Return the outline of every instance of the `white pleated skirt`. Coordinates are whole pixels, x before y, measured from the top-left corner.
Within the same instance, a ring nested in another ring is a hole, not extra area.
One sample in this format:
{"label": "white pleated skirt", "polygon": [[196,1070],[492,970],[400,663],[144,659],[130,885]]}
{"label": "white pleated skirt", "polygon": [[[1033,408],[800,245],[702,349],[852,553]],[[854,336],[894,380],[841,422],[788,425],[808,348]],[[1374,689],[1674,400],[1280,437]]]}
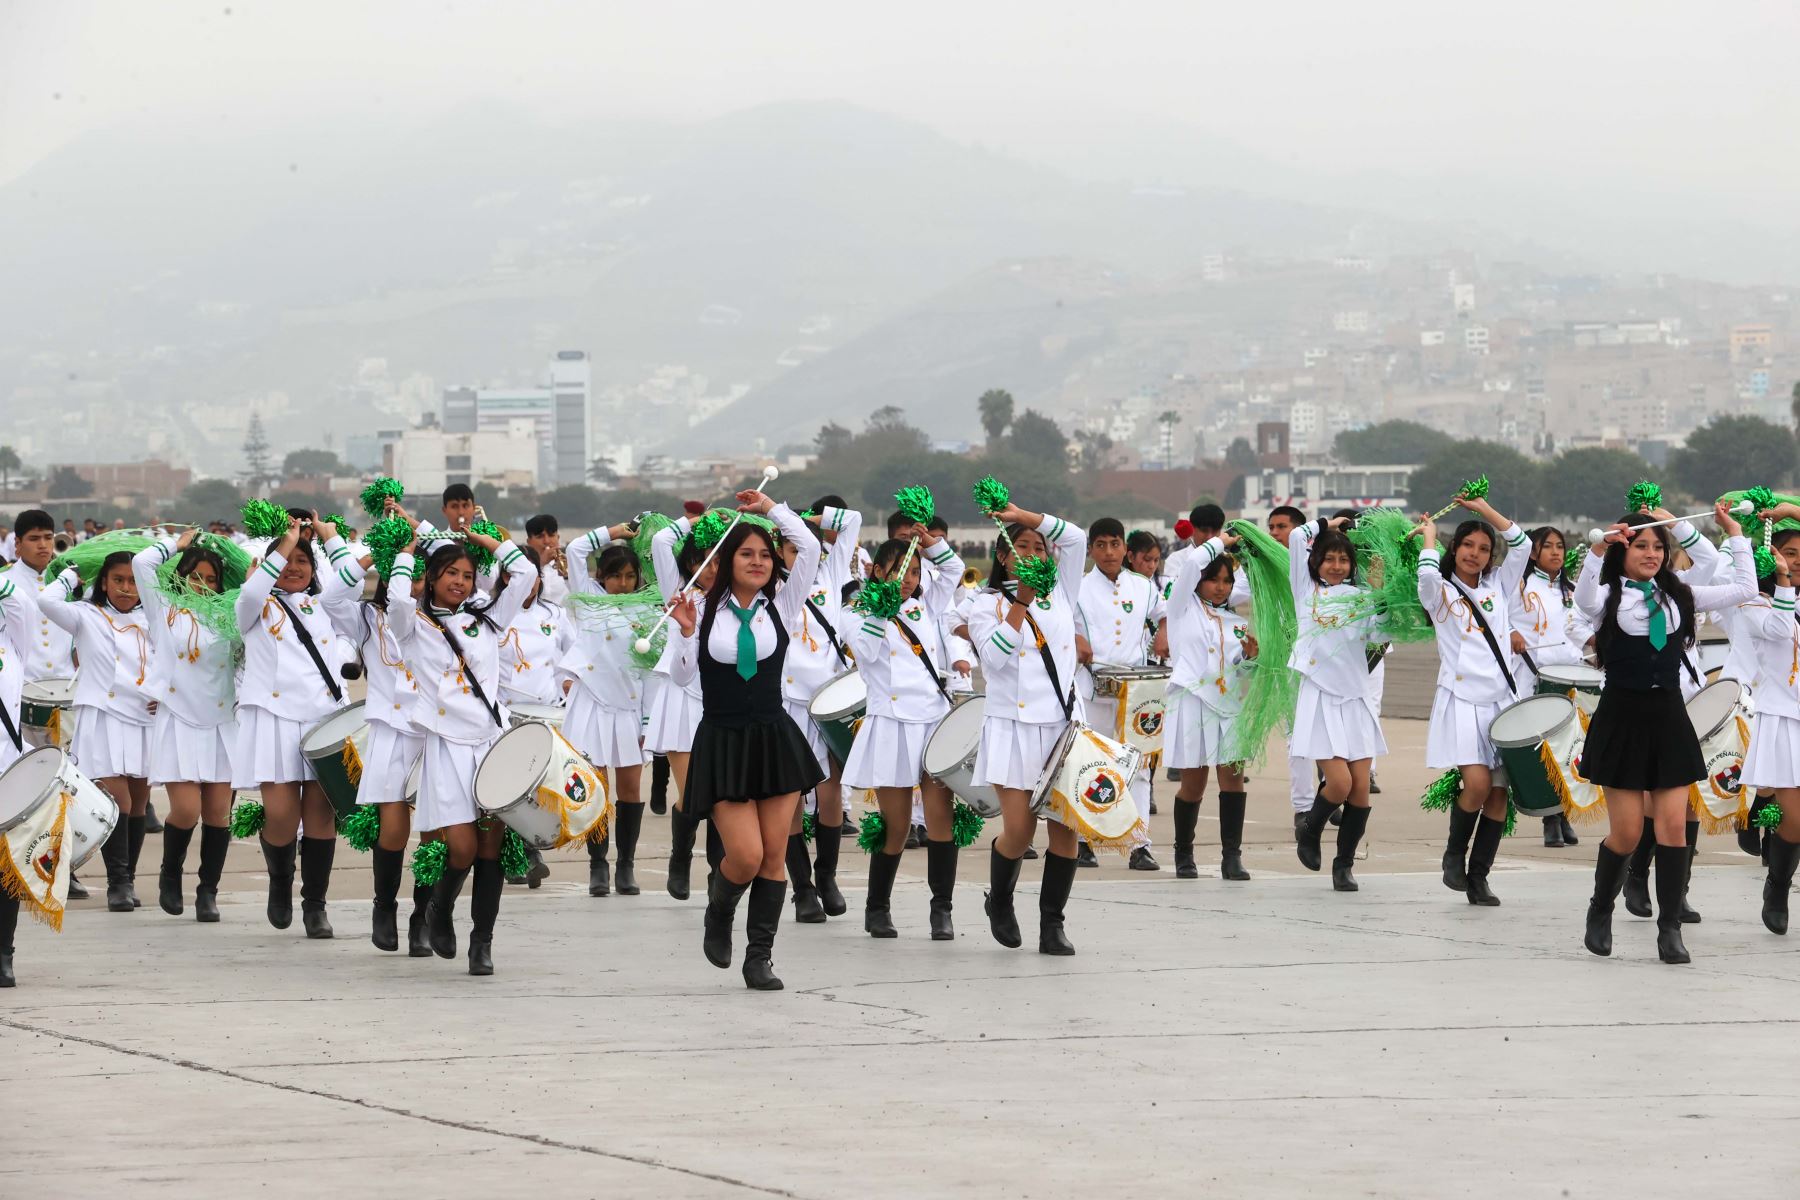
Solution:
{"label": "white pleated skirt", "polygon": [[71,753],[80,771],[92,780],[114,777],[148,778],[151,764],[150,739],[152,726],[147,722],[138,725],[97,707],[80,706],[76,708],[77,722],[71,744]]}
{"label": "white pleated skirt", "polygon": [[1439,686],[1436,691],[1427,733],[1426,764],[1431,770],[1440,771],[1469,766],[1496,768],[1500,765],[1498,752],[1489,738],[1489,726],[1505,705],[1498,703],[1476,703],[1456,697],[1446,688]]}
{"label": "white pleated skirt", "polygon": [[496,738],[479,744],[460,743],[433,736],[423,738],[421,778],[414,820],[415,827],[422,831],[437,831],[452,825],[474,823],[479,815],[474,796],[474,784],[477,768]]}
{"label": "white pleated skirt", "polygon": [[153,725],[151,756],[150,781],[154,786],[173,783],[231,783],[234,778],[232,764],[237,732],[235,720],[205,727],[188,724],[165,707],[159,709]]}
{"label": "white pleated skirt", "polygon": [[1164,747],[1164,766],[1179,770],[1233,764],[1225,749],[1233,728],[1234,716],[1219,711],[1194,694],[1185,693],[1166,699]]}
{"label": "white pleated skirt", "polygon": [[385,723],[371,721],[368,726],[369,732],[356,799],[358,805],[397,803],[404,801],[406,783],[423,750],[425,736],[416,732],[399,730]]}
{"label": "white pleated skirt", "polygon": [[562,726],[563,735],[596,767],[632,767],[644,765],[645,755],[641,742],[643,723],[638,709],[618,709],[604,705],[586,689],[577,684],[570,692]]}
{"label": "white pleated skirt", "polygon": [[938,722],[908,722],[885,716],[866,716],[858,729],[843,774],[844,786],[857,789],[915,787],[921,782],[923,751]]}
{"label": "white pleated skirt", "polygon": [[300,748],[302,739],[310,724],[286,719],[260,707],[246,707],[239,710],[236,741],[231,758],[234,788],[255,792],[264,783],[290,783],[316,780],[316,775]]}
{"label": "white pleated skirt", "polygon": [[1290,748],[1291,755],[1316,761],[1339,758],[1349,761],[1374,758],[1386,754],[1387,748],[1372,702],[1366,698],[1345,699],[1325,693],[1308,678],[1302,681],[1297,702]]}
{"label": "white pleated skirt", "polygon": [[1029,791],[1035,789],[1069,722],[1062,721],[1046,724],[1033,724],[990,715],[984,719],[981,740],[973,768],[973,783],[978,786],[995,786]]}
{"label": "white pleated skirt", "polygon": [[821,731],[811,717],[808,704],[783,697],[784,708],[800,729],[813,753],[821,771],[830,776],[832,769],[829,753]]}
{"label": "white pleated skirt", "polygon": [[1751,738],[1742,764],[1742,785],[1753,790],[1763,790],[1800,787],[1800,719],[1764,712],[1757,715],[1751,729]]}
{"label": "white pleated skirt", "polygon": [[645,748],[656,754],[689,753],[702,715],[702,700],[666,678],[656,689],[650,704],[644,742]]}

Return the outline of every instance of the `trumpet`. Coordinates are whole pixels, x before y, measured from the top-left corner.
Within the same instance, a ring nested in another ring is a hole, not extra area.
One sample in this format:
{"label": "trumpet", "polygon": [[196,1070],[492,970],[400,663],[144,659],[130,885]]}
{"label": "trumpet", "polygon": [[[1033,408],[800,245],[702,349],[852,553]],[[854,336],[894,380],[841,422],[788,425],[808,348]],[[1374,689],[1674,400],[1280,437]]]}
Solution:
{"label": "trumpet", "polygon": [[551,566],[566,579],[568,575],[568,553],[566,548],[560,545],[552,561]]}

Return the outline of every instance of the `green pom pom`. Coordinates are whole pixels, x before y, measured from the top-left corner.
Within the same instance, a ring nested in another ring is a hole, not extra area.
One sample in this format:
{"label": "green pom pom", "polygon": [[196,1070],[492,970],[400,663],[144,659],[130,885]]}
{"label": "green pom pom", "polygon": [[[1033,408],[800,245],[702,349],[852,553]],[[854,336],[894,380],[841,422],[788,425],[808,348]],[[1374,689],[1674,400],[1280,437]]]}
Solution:
{"label": "green pom pom", "polygon": [[[74,567],[83,585],[91,585],[97,577],[104,562],[112,553],[125,552],[133,555],[153,544],[153,540],[141,534],[120,530],[110,530],[84,542],[78,543],[52,560],[48,565],[42,577],[45,582],[55,581],[68,567]],[[247,556],[239,552],[239,556],[247,563]],[[237,579],[240,585],[243,577],[241,573]],[[227,558],[228,572],[232,560]]]}
{"label": "green pom pom", "polygon": [[509,828],[506,832],[502,843],[500,859],[503,875],[514,877],[526,876],[530,868],[530,862],[526,846],[520,834]]}
{"label": "green pom pom", "polygon": [[1771,830],[1778,828],[1784,816],[1779,803],[1770,802],[1752,813],[1750,821],[1751,826],[1758,829]]}
{"label": "green pom pom", "polygon": [[278,539],[288,531],[291,518],[286,509],[267,500],[258,498],[247,501],[241,511],[242,523],[246,534],[252,538]]}
{"label": "green pom pom", "polygon": [[379,520],[384,517],[385,503],[390,498],[397,502],[403,501],[404,487],[399,481],[385,476],[380,476],[362,490],[360,497],[361,506],[372,520]]}
{"label": "green pom pom", "polygon": [[1774,554],[1766,547],[1758,546],[1754,552],[1754,558],[1756,577],[1760,580],[1768,577],[1775,572],[1777,564]]}
{"label": "green pom pom", "polygon": [[390,578],[396,557],[413,541],[414,533],[405,521],[397,517],[389,517],[379,521],[369,529],[363,540],[370,552],[374,567],[381,578]]}
{"label": "green pom pom", "polygon": [[989,474],[983,477],[975,483],[972,490],[974,502],[982,512],[991,515],[1003,510],[1010,504],[1010,494],[1006,486]]}
{"label": "green pom pom", "polygon": [[340,513],[331,513],[322,517],[321,521],[335,526],[342,535],[348,527],[347,519]]}
{"label": "green pom pom", "polygon": [[1462,783],[1460,772],[1453,768],[1441,775],[1429,786],[1421,797],[1420,806],[1422,810],[1447,812],[1453,807],[1462,790]]}
{"label": "green pom pom", "polygon": [[1778,501],[1772,490],[1764,486],[1757,486],[1745,490],[1743,498],[1751,503],[1755,513],[1760,513],[1774,506]]}
{"label": "green pom pom", "polygon": [[441,879],[447,864],[447,845],[444,841],[420,842],[412,857],[410,867],[416,886],[432,887]]}
{"label": "green pom pom", "polygon": [[974,843],[980,835],[985,823],[983,818],[970,806],[959,799],[954,802],[953,813],[952,842],[958,849],[965,848]]}
{"label": "green pom pom", "polygon": [[337,831],[353,849],[359,852],[368,852],[377,844],[380,830],[378,805],[359,805],[350,814],[340,817],[337,823]]}
{"label": "green pom pom", "polygon": [[885,822],[879,810],[866,810],[859,821],[858,845],[865,853],[872,854],[886,846]]}
{"label": "green pom pom", "polygon": [[235,804],[230,815],[230,830],[233,838],[247,838],[258,835],[264,827],[266,818],[264,807],[259,801],[245,800]]}
{"label": "green pom pom", "polygon": [[1518,813],[1511,794],[1509,790],[1508,796],[1506,817],[1502,832],[1502,837],[1510,837],[1514,835],[1517,825],[1517,819]]}
{"label": "green pom pom", "polygon": [[1577,575],[1582,564],[1584,553],[1580,548],[1570,548],[1566,552],[1563,564],[1563,569],[1565,576],[1572,578]]}
{"label": "green pom pom", "polygon": [[1663,501],[1660,485],[1648,480],[1641,480],[1629,488],[1626,500],[1626,512],[1633,513],[1657,509],[1662,507]]}
{"label": "green pom pom", "polygon": [[1484,474],[1475,479],[1464,483],[1458,494],[1461,498],[1473,500],[1485,499],[1489,493],[1489,480]]}
{"label": "green pom pom", "polygon": [[1039,598],[1047,597],[1056,586],[1058,579],[1057,565],[1053,559],[1042,556],[1030,556],[1017,559],[1014,567],[1016,576],[1021,584],[1033,590]]}
{"label": "green pom pom", "polygon": [[733,514],[721,509],[711,509],[693,523],[689,538],[693,546],[703,552],[708,551],[722,539],[731,525]]}
{"label": "green pom pom", "polygon": [[854,609],[880,621],[887,621],[898,615],[903,603],[900,582],[893,580],[870,580],[864,584],[853,602]]}
{"label": "green pom pom", "polygon": [[[465,547],[478,573],[483,573],[491,569],[496,561],[493,552],[471,540],[466,540]],[[470,524],[469,531],[500,541],[504,536],[503,532],[490,521],[477,520]]]}
{"label": "green pom pom", "polygon": [[911,522],[923,525],[929,523],[935,515],[934,499],[929,488],[922,486],[910,486],[899,489],[895,496],[896,506]]}
{"label": "green pom pom", "polygon": [[804,812],[802,818],[802,836],[804,841],[811,842],[815,839],[816,815],[811,812]]}

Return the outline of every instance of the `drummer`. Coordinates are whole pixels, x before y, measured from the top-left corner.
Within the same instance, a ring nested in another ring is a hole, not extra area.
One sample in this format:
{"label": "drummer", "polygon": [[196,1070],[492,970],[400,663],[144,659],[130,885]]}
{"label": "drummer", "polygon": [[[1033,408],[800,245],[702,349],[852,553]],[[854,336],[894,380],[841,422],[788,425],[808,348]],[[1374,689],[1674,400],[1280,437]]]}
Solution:
{"label": "drummer", "polygon": [[[925,744],[952,705],[944,671],[951,650],[941,621],[932,615],[951,608],[964,566],[949,542],[926,526],[916,526],[879,547],[872,558],[871,579],[894,580],[915,536],[919,542],[900,584],[903,601],[900,613],[886,622],[867,615],[850,626],[850,638],[869,700],[844,769],[844,783],[852,789],[874,789],[883,820],[886,843],[871,854],[869,886],[865,907],[865,931],[877,939],[898,937],[891,916],[891,896],[911,820],[913,788],[920,790],[924,810],[932,940],[954,940],[952,913],[958,854],[952,835],[954,798],[948,788],[923,772]],[[933,566],[929,592],[921,587],[924,560]]]}
{"label": "drummer", "polygon": [[[1530,565],[1516,588],[1507,590],[1511,650],[1517,657],[1516,677],[1520,696],[1535,693],[1540,667],[1582,664],[1593,629],[1573,601],[1574,584],[1566,569],[1566,542],[1563,533],[1554,526],[1542,526],[1529,531]],[[1544,843],[1547,847],[1575,846],[1579,841],[1565,813],[1543,817]]]}
{"label": "drummer", "polygon": [[[535,584],[524,607],[508,626],[501,644],[500,697],[504,704],[522,703],[561,706],[569,682],[566,676],[559,678],[562,663],[573,643],[574,623],[563,608],[544,599],[542,580],[560,577],[529,544],[519,552],[538,570],[539,584]],[[527,875],[506,880],[536,889],[551,873],[539,849],[527,845]]]}

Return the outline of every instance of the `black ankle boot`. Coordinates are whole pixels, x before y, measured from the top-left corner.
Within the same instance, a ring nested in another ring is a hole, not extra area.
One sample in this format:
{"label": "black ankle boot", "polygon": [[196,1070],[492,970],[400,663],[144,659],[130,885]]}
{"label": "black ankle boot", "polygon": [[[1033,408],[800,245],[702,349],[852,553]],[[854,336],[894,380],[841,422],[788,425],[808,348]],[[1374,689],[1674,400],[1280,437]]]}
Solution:
{"label": "black ankle boot", "polygon": [[786,880],[771,880],[759,876],[751,882],[749,899],[746,908],[746,925],[747,943],[742,973],[747,989],[768,991],[782,990],[784,985],[772,970],[772,949],[786,897],[787,885]]}
{"label": "black ankle boot", "polygon": [[271,926],[278,929],[288,929],[292,920],[292,894],[296,857],[299,848],[294,841],[282,846],[273,846],[258,836],[269,877],[269,886],[266,915]]}
{"label": "black ankle boot", "polygon": [[128,823],[128,866],[126,883],[133,909],[142,906],[135,891],[135,879],[148,827],[146,817],[130,817]]}
{"label": "black ankle boot", "polygon": [[1624,884],[1629,858],[1614,851],[1602,841],[1599,847],[1596,864],[1594,893],[1588,906],[1584,943],[1589,952],[1599,956],[1609,956],[1612,948],[1612,934],[1611,923],[1615,900]]}
{"label": "black ankle boot", "polygon": [[[751,883],[736,884],[729,881],[721,871],[713,871],[709,878],[707,907],[704,916],[703,950],[708,961],[721,970],[731,966],[733,926],[738,903]],[[781,889],[785,893],[785,882]]]}
{"label": "black ankle boot", "polygon": [[843,824],[831,826],[815,823],[814,844],[814,882],[824,913],[829,917],[846,915],[847,903],[837,884],[836,879],[844,828]]}
{"label": "black ankle boot", "polygon": [[1639,842],[1629,857],[1629,864],[1623,891],[1625,907],[1631,915],[1642,918],[1652,917],[1649,879],[1651,862],[1656,843],[1653,822],[1647,818],[1644,822]]}
{"label": "black ankle boot", "polygon": [[865,932],[873,937],[884,939],[898,937],[891,919],[891,893],[902,855],[876,851],[870,855],[870,871],[867,897],[865,907]]}
{"label": "black ankle boot", "polygon": [[385,849],[377,844],[371,851],[374,894],[372,911],[371,942],[379,950],[393,952],[398,950],[397,899],[404,859],[403,851]]}
{"label": "black ankle boot", "polygon": [[1790,890],[1797,866],[1800,866],[1800,843],[1791,843],[1780,837],[1778,832],[1770,831],[1768,842],[1768,869],[1763,890],[1762,919],[1765,926],[1772,934],[1785,935],[1788,928]]}
{"label": "black ankle boot", "polygon": [[308,939],[324,940],[333,938],[334,933],[326,912],[326,903],[336,845],[336,837],[302,837],[300,841],[300,863],[303,928]]}
{"label": "black ankle boot", "polygon": [[[605,897],[611,893],[611,872],[607,857],[611,841],[610,833],[597,841],[589,840],[587,846],[589,861],[589,895],[595,897]],[[615,823],[617,819],[615,811]]]}
{"label": "black ankle boot", "polygon": [[1657,921],[1659,958],[1667,964],[1685,964],[1691,961],[1682,939],[1681,926],[1682,897],[1686,887],[1688,868],[1688,850],[1686,846],[1666,846],[1658,844],[1654,849],[1655,871],[1655,887],[1658,909]]}
{"label": "black ankle boot", "polygon": [[1776,802],[1773,792],[1759,792],[1755,796],[1744,824],[1736,830],[1737,841],[1741,851],[1753,857],[1761,857],[1764,853],[1764,831],[1757,822],[1757,818],[1763,810]]}
{"label": "black ankle boot", "polygon": [[952,901],[958,865],[958,851],[953,841],[936,841],[928,840],[926,844],[929,888],[931,896],[929,921],[931,940],[950,941],[955,937],[952,919]]}
{"label": "black ankle boot", "polygon": [[1201,802],[1183,800],[1178,796],[1174,801],[1173,816],[1174,832],[1173,853],[1177,879],[1197,879],[1199,874],[1194,858],[1194,843]]}
{"label": "black ankle boot", "polygon": [[668,866],[666,887],[669,895],[677,900],[687,900],[690,895],[690,877],[693,849],[696,836],[696,823],[692,821],[680,810],[671,810],[670,815],[671,848]]}
{"label": "black ankle boot", "polygon": [[231,842],[231,834],[228,826],[217,826],[202,824],[201,829],[201,840],[195,900],[196,920],[201,923],[216,923],[221,919],[216,896]]}
{"label": "black ankle boot", "polygon": [[667,757],[663,755],[654,755],[652,763],[652,778],[649,808],[654,815],[663,815],[667,810],[667,795],[670,776],[670,767]]}
{"label": "black ankle boot", "polygon": [[827,918],[819,895],[811,880],[811,864],[803,835],[793,833],[788,837],[785,858],[787,874],[792,885],[792,895],[798,923],[824,923]]}
{"label": "black ankle boot", "polygon": [[134,909],[129,881],[129,845],[130,833],[127,819],[120,818],[100,851],[107,872],[107,907],[109,912],[130,912]]}
{"label": "black ankle boot", "polygon": [[1466,894],[1469,904],[1488,907],[1499,906],[1501,902],[1488,886],[1488,876],[1496,856],[1504,829],[1504,819],[1496,820],[1481,814],[1477,824],[1468,861]]}
{"label": "black ankle boot", "polygon": [[1071,957],[1075,952],[1075,948],[1064,933],[1064,910],[1074,882],[1077,865],[1076,860],[1046,852],[1039,901],[1040,913],[1040,954]]}
{"label": "black ankle boot", "polygon": [[441,877],[432,890],[425,921],[430,949],[439,957],[452,960],[456,955],[457,944],[453,920],[455,904],[472,867],[454,868],[446,863]]}
{"label": "black ankle boot", "polygon": [[159,877],[159,905],[168,915],[181,915],[184,911],[182,876],[185,859],[195,830],[193,826],[184,828],[170,824],[165,826],[163,837],[163,854]]}
{"label": "black ankle boot", "polygon": [[1014,908],[1014,892],[1021,868],[1021,860],[1008,858],[999,852],[996,844],[990,844],[990,889],[984,899],[984,909],[990,920],[990,931],[997,942],[1008,949],[1021,947],[1022,939]]}
{"label": "black ankle boot", "polygon": [[1319,871],[1322,862],[1321,837],[1325,824],[1337,806],[1332,805],[1321,793],[1315,799],[1312,807],[1296,830],[1296,853],[1301,864],[1311,871]]}
{"label": "black ankle boot", "polygon": [[1453,804],[1450,811],[1447,841],[1442,861],[1443,883],[1453,891],[1466,892],[1468,884],[1466,867],[1471,840],[1476,828],[1479,813],[1466,811]]}
{"label": "black ankle boot", "polygon": [[20,903],[4,892],[0,890],[0,988],[11,988],[17,986],[14,971],[14,940],[19,913]]}
{"label": "black ankle boot", "polygon": [[468,971],[472,976],[488,976],[493,974],[491,948],[493,931],[500,905],[504,882],[501,865],[497,859],[477,859],[473,865],[473,878],[471,894],[471,931],[469,940]]}
{"label": "black ankle boot", "polygon": [[1563,844],[1567,847],[1573,847],[1579,845],[1579,840],[1568,818],[1564,815],[1557,818],[1560,828]]}
{"label": "black ankle boot", "polygon": [[635,851],[638,843],[644,811],[643,804],[619,804],[615,811],[616,848],[617,852],[614,879],[614,888],[620,896],[634,896],[641,893],[635,877]]}
{"label": "black ankle boot", "polygon": [[165,828],[164,823],[158,818],[153,801],[146,801],[144,820],[147,833],[161,834]]}
{"label": "black ankle boot", "polygon": [[1221,845],[1221,878],[1231,881],[1248,881],[1252,877],[1242,865],[1241,846],[1246,807],[1247,794],[1240,790],[1218,792]]}
{"label": "black ankle boot", "polygon": [[[1699,823],[1696,819],[1685,823],[1685,842],[1688,853],[1688,881],[1691,885],[1692,866],[1698,852]],[[1688,898],[1688,890],[1684,887],[1681,904],[1680,919],[1683,924],[1700,924],[1703,918],[1698,911],[1692,908]]]}
{"label": "black ankle boot", "polygon": [[1337,848],[1332,867],[1333,890],[1344,892],[1354,892],[1360,889],[1353,875],[1353,869],[1356,851],[1364,835],[1371,812],[1371,808],[1346,805],[1343,809],[1337,837]]}
{"label": "black ankle boot", "polygon": [[408,939],[408,956],[414,958],[431,957],[433,953],[429,941],[427,918],[433,889],[425,886],[415,885],[413,892],[414,905],[409,918]]}
{"label": "black ankle boot", "polygon": [[1087,842],[1083,841],[1078,844],[1078,854],[1075,860],[1077,866],[1081,868],[1096,868],[1100,865],[1092,848]]}
{"label": "black ankle boot", "polygon": [[1562,848],[1565,844],[1562,831],[1562,819],[1559,814],[1543,818],[1544,846],[1552,848]]}

